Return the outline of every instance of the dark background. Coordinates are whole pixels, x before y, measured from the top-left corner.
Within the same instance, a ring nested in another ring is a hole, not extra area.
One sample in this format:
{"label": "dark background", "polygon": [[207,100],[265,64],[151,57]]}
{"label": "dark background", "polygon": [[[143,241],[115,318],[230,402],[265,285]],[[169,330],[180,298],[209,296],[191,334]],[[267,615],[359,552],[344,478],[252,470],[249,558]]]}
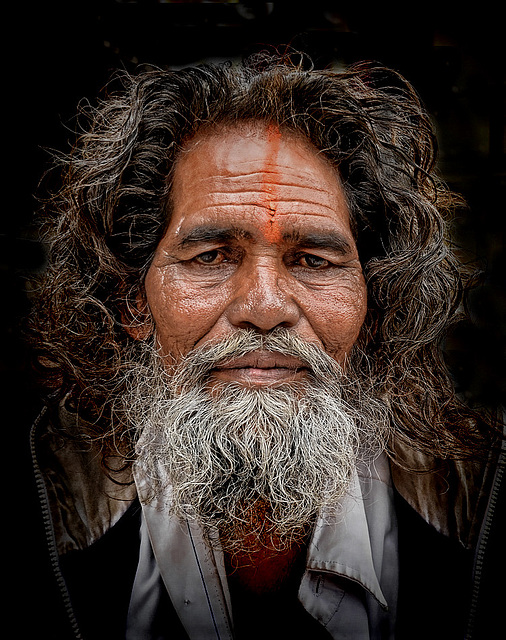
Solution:
{"label": "dark background", "polygon": [[[0,368],[6,450],[16,469],[17,452],[28,452],[28,429],[40,406],[30,375],[26,351],[19,329],[28,307],[27,294],[31,276],[43,267],[43,254],[32,223],[37,206],[38,182],[50,163],[50,149],[69,151],[78,103],[84,99],[93,103],[116,68],[134,71],[139,64],[149,63],[164,67],[180,67],[209,59],[237,59],[274,45],[287,45],[310,54],[318,68],[372,58],[399,71],[413,83],[434,119],[440,143],[439,173],[468,200],[469,208],[459,219],[455,235],[471,256],[478,258],[484,271],[482,283],[471,298],[472,323],[466,323],[453,332],[448,342],[448,355],[460,390],[472,404],[492,406],[503,401],[505,389],[506,310],[504,233],[505,229],[505,36],[502,16],[482,3],[453,11],[434,3],[409,3],[401,14],[376,2],[376,9],[365,8],[359,3],[319,2],[291,3],[135,2],[67,3],[60,7],[48,2],[34,4],[18,3],[15,13],[4,9],[2,82],[7,113],[3,120],[4,192],[0,239],[0,270],[3,301]],[[14,500],[30,508],[24,500],[25,485],[32,485],[31,476],[16,476]]]}

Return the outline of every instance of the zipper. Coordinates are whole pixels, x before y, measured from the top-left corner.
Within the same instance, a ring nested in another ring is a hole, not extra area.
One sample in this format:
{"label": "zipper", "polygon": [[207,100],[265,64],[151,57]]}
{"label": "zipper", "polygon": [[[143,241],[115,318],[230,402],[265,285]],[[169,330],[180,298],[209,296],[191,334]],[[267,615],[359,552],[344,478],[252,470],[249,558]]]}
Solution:
{"label": "zipper", "polygon": [[41,507],[44,530],[48,547],[51,567],[60,593],[62,597],[65,610],[73,633],[73,637],[77,640],[83,640],[73,609],[70,597],[66,583],[60,567],[59,557],[49,503],[49,499],[45,482],[37,457],[35,440],[38,427],[48,410],[45,406],[35,421],[30,434],[30,448],[33,466],[38,497]]}
{"label": "zipper", "polygon": [[506,432],[503,436],[500,455],[498,459],[492,487],[489,497],[486,514],[483,522],[476,551],[473,572],[473,582],[466,635],[464,640],[472,640],[474,636],[476,620],[480,606],[483,569],[489,540],[502,482],[504,478],[506,466]]}

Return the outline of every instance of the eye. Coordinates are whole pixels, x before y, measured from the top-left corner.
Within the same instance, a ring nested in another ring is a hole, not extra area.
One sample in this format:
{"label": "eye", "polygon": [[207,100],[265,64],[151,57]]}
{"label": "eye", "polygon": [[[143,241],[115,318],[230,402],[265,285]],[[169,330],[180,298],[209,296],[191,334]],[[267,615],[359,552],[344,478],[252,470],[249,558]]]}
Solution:
{"label": "eye", "polygon": [[321,269],[329,266],[330,265],[329,261],[321,257],[311,254],[304,254],[299,257],[299,264],[304,267],[311,269]]}
{"label": "eye", "polygon": [[201,264],[206,265],[220,264],[224,259],[224,254],[217,250],[211,250],[198,255],[194,259],[194,261]]}

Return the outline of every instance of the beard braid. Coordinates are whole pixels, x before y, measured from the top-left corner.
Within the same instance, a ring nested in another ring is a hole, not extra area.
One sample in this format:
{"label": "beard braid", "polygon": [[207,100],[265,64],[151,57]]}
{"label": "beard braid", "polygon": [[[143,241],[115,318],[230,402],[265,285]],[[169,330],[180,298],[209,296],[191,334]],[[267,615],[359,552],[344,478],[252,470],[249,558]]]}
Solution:
{"label": "beard braid", "polygon": [[[265,336],[243,329],[221,342],[194,350],[175,367],[167,366],[155,348],[146,345],[143,366],[137,358],[128,375],[128,390],[123,398],[123,413],[136,432],[136,464],[148,481],[152,491],[143,499],[149,501],[170,488],[170,512],[180,518],[196,519],[208,542],[216,538],[216,530],[225,552],[250,552],[259,547],[281,550],[301,540],[319,513],[335,509],[346,492],[358,459],[373,458],[384,448],[388,435],[388,408],[366,391],[356,376],[345,375],[335,361],[317,346],[306,343],[284,328]],[[209,385],[211,370],[219,364],[258,349],[278,352],[298,357],[309,369],[306,381],[263,388],[247,388],[235,383]]]}

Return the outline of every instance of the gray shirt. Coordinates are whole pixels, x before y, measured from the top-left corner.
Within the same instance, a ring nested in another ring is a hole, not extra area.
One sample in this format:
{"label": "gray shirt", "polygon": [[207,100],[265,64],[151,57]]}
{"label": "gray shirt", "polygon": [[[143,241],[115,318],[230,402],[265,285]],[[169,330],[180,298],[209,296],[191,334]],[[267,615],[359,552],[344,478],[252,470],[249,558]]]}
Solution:
{"label": "gray shirt", "polygon": [[[320,515],[308,548],[305,571],[301,580],[298,597],[303,606],[335,639],[372,640],[386,640],[394,637],[398,583],[397,528],[389,466],[386,457],[381,456],[370,465],[358,467],[353,477],[348,493],[336,508]],[[218,543],[211,548],[205,542],[197,524],[189,521],[183,523],[169,514],[170,498],[169,494],[143,506],[140,557],[131,598],[126,636],[127,640],[160,640],[171,637],[171,630],[164,636],[154,630],[153,625],[160,600],[160,590],[165,588],[190,640],[233,640],[233,614],[222,552]],[[140,497],[145,494],[145,482],[137,470],[134,477]]]}

